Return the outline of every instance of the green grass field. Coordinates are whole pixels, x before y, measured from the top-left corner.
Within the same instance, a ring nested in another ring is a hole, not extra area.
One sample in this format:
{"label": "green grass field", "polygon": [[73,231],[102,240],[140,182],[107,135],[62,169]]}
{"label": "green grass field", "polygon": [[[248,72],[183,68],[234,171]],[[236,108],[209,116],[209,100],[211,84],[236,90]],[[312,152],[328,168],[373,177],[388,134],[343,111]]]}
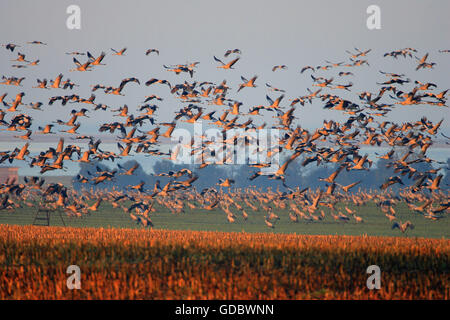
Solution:
{"label": "green grass field", "polygon": [[[273,230],[264,225],[264,212],[255,212],[247,207],[243,206],[250,217],[245,221],[238,210],[232,209],[237,217],[235,223],[229,223],[224,212],[219,209],[211,211],[185,208],[185,212],[180,214],[173,214],[168,209],[155,204],[156,211],[151,216],[155,229],[219,231],[230,232],[265,232],[319,235],[362,235],[419,237],[440,238],[449,238],[450,232],[450,223],[446,216],[438,221],[434,221],[425,218],[421,215],[411,211],[402,203],[396,207],[398,220],[404,222],[408,220],[414,224],[415,228],[402,233],[397,229],[391,230],[392,224],[375,204],[371,203],[365,206],[349,208],[356,210],[356,214],[364,218],[364,223],[356,223],[352,218],[348,223],[335,221],[329,213],[328,209],[324,208],[326,216],[324,220],[311,222],[301,220],[297,223],[291,222],[288,217],[289,211],[277,209],[273,211],[280,216]],[[66,226],[83,227],[144,228],[134,221],[121,209],[115,209],[108,203],[103,202],[97,212],[93,212],[89,215],[79,218],[63,216]],[[25,207],[12,211],[0,211],[0,224],[10,224],[27,225],[32,224],[36,208]],[[53,212],[51,216],[50,225],[57,226],[63,226],[57,212]]]}

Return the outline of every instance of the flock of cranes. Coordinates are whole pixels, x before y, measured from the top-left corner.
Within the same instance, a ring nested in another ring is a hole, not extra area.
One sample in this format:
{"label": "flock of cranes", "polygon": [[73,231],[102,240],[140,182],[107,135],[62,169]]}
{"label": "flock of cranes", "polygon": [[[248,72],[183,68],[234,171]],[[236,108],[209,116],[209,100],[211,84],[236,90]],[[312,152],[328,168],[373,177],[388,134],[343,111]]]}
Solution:
{"label": "flock of cranes", "polygon": [[[171,179],[166,185],[145,186],[145,182],[128,186],[126,191],[90,189],[90,185],[99,185],[120,175],[134,175],[138,165],[126,168],[120,165],[110,171],[98,168],[87,176],[77,175],[76,180],[87,187],[82,190],[70,189],[59,183],[44,184],[44,177],[26,177],[24,183],[12,180],[0,182],[0,210],[14,210],[24,205],[34,206],[36,202],[55,208],[61,208],[70,215],[81,216],[97,211],[103,200],[121,208],[133,219],[145,226],[152,226],[151,213],[155,211],[155,201],[175,213],[183,212],[184,208],[208,210],[222,209],[230,223],[235,222],[237,211],[247,220],[249,210],[266,213],[265,224],[272,229],[280,218],[277,209],[289,211],[288,219],[294,223],[300,220],[319,221],[325,219],[327,209],[331,217],[338,222],[365,223],[356,210],[370,201],[374,201],[388,220],[402,232],[414,227],[408,220],[404,223],[397,219],[395,206],[404,201],[412,211],[432,220],[444,219],[449,211],[448,186],[441,186],[444,168],[434,168],[421,171],[414,166],[421,163],[442,164],[428,157],[427,152],[442,125],[444,119],[434,123],[423,116],[413,122],[396,123],[385,118],[397,106],[411,108],[416,105],[447,108],[447,89],[437,90],[438,85],[409,79],[403,74],[380,71],[385,80],[377,84],[378,92],[358,92],[356,101],[341,97],[339,92],[353,92],[353,82],[343,80],[354,76],[355,68],[371,67],[367,58],[373,51],[356,49],[348,52],[347,60],[299,68],[298,77],[311,77],[312,83],[306,94],[293,96],[287,101],[285,91],[265,82],[267,103],[248,107],[236,95],[256,87],[260,77],[254,75],[249,79],[241,75],[241,81],[234,90],[225,79],[219,84],[207,81],[182,81],[176,84],[165,79],[150,78],[146,80],[130,77],[116,82],[117,87],[110,84],[87,84],[75,83],[61,73],[53,80],[37,79],[34,88],[59,92],[65,90],[71,93],[53,96],[47,101],[25,101],[26,91],[21,91],[11,100],[6,92],[0,96],[0,130],[18,133],[11,139],[10,150],[0,150],[0,163],[26,162],[32,167],[40,167],[40,173],[64,169],[64,162],[90,163],[122,159],[139,154],[151,156],[166,156],[175,161],[183,147],[193,158],[200,159],[200,165],[155,175]],[[226,178],[199,192],[194,187],[203,167],[232,164],[236,155],[235,146],[245,147],[256,143],[258,152],[269,162],[249,163],[249,180],[268,178],[282,181],[287,191],[264,191],[251,188],[233,190],[234,178]],[[158,103],[166,99],[153,94],[143,97],[143,105],[116,108],[97,101],[97,94],[125,96],[127,86],[141,86],[141,80],[150,92],[155,85],[167,86],[167,92],[183,104],[169,123],[158,120]],[[338,179],[340,172],[369,171],[374,162],[367,154],[360,154],[360,146],[390,146],[392,150],[378,157],[387,161],[396,174],[390,177],[375,191],[355,190],[360,180],[343,186]],[[286,184],[286,169],[295,161],[301,159],[298,165],[305,167],[313,163],[338,165],[336,171],[327,177],[320,178],[325,187],[314,190],[306,186],[290,188]],[[161,149],[162,138],[171,138],[180,121],[192,124],[202,120],[219,129],[220,135],[211,140],[203,136],[199,144],[193,139],[167,153]],[[346,121],[324,120],[323,126],[311,131],[301,127],[296,120],[302,106],[319,100],[324,109],[339,111],[348,116]],[[118,131],[117,152],[102,150],[100,139],[82,133],[82,119],[103,110],[122,120],[99,124],[98,131],[113,134]],[[75,66],[69,72],[93,72],[114,63],[103,51],[97,58],[89,52],[68,51]],[[66,121],[58,119],[37,128],[32,117],[25,112],[26,108],[45,111],[56,103],[73,106]],[[34,156],[28,149],[35,135],[56,133],[80,142],[86,139],[87,149],[68,143],[62,136],[57,144]],[[39,68],[39,59],[29,62],[23,52],[31,46],[48,44],[33,40],[24,45],[9,43],[2,46],[12,54],[13,69]],[[419,58],[417,49],[406,48],[383,54],[385,58],[417,59],[414,72],[428,72],[436,66],[428,52]],[[238,48],[224,52],[224,62],[214,55],[211,59],[224,74],[238,71],[242,53]],[[275,127],[282,132],[276,146],[264,147],[258,139],[248,133]],[[186,73],[192,80],[200,62],[162,66],[179,76]],[[0,87],[9,86],[21,88],[32,81],[26,77],[3,76]],[[287,156],[273,172],[264,171],[272,159],[283,154]],[[91,97],[82,97],[73,91],[80,86],[91,86]],[[110,48],[116,59],[126,59],[127,48],[117,50]],[[160,55],[160,50],[152,48],[142,52],[143,56]],[[289,66],[275,65],[271,72],[283,72]],[[413,184],[405,185],[403,175],[413,180]],[[27,141],[24,145],[16,144],[16,139]],[[401,187],[394,193],[390,188],[395,185]],[[271,117],[277,120],[273,123],[264,122]],[[440,50],[438,54],[447,54],[449,50]]]}

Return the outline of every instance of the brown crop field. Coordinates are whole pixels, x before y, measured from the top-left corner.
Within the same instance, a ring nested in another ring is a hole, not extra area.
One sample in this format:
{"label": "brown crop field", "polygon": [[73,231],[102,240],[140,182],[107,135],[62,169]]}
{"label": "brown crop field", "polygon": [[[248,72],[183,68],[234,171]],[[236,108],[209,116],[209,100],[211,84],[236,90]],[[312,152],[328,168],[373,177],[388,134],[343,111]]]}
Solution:
{"label": "brown crop field", "polygon": [[[450,299],[449,263],[450,241],[446,239],[434,239],[366,236],[314,236],[290,234],[152,230],[22,226],[0,225],[0,299]],[[79,265],[81,272],[81,290],[69,290],[66,285],[67,277],[66,270],[69,265]],[[381,270],[381,290],[369,290],[365,284],[369,275],[365,272],[369,265],[378,265]]]}

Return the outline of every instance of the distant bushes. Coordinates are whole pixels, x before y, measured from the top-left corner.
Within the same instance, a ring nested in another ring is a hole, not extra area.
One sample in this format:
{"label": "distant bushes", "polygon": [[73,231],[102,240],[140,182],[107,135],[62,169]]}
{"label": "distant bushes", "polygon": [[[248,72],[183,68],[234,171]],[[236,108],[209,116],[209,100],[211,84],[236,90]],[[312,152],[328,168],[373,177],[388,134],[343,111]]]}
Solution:
{"label": "distant bushes", "polygon": [[[198,190],[208,187],[214,187],[220,179],[231,178],[235,180],[234,187],[239,188],[253,187],[265,189],[270,188],[284,190],[283,181],[270,179],[265,176],[261,176],[250,182],[249,177],[260,169],[250,167],[246,165],[210,165],[199,170],[197,165],[176,164],[168,160],[158,160],[153,167],[154,174],[165,173],[188,168],[200,177],[193,185]],[[123,191],[130,185],[137,185],[142,181],[146,182],[144,189],[152,188],[158,179],[163,186],[171,179],[167,177],[158,177],[145,172],[141,166],[130,176],[120,175],[124,170],[117,167],[117,165],[111,166],[99,162],[90,164],[82,163],[79,174],[88,177],[95,176],[97,166],[100,170],[118,170],[113,181],[108,181],[95,186],[91,183],[79,183],[75,177],[72,183],[75,189],[83,188],[88,189],[92,188],[109,189],[113,187]],[[347,185],[357,181],[362,181],[356,188],[369,189],[378,189],[389,176],[399,175],[406,186],[415,183],[413,179],[408,178],[408,174],[402,175],[400,171],[396,173],[392,167],[387,167],[389,160],[380,159],[368,170],[360,170],[342,171],[335,181],[342,185]],[[302,167],[303,158],[299,158],[289,166],[286,172],[286,184],[293,189],[297,187],[325,188],[327,183],[319,180],[319,178],[326,178],[336,170],[338,165],[321,163],[318,167],[315,162]],[[428,163],[417,163],[410,165],[420,173],[434,168]],[[441,189],[448,189],[450,182],[450,175],[446,174],[441,184]],[[134,160],[130,160],[120,165],[127,170],[138,162]],[[445,174],[450,166],[449,158],[441,173]],[[394,186],[394,191],[399,186]],[[182,177],[177,179],[186,179]]]}

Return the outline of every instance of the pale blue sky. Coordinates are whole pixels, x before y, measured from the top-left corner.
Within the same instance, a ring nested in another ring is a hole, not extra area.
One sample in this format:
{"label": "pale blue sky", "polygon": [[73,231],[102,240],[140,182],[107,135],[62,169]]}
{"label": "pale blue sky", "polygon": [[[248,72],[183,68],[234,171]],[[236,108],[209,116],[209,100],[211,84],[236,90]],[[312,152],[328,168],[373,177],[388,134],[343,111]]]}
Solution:
{"label": "pale blue sky", "polygon": [[[13,42],[24,46],[15,50],[25,52],[28,60],[41,59],[40,66],[23,69],[10,68],[16,55],[0,47],[0,69],[3,76],[26,76],[23,88],[0,86],[0,94],[7,92],[9,100],[21,91],[25,91],[24,103],[43,101],[45,112],[24,109],[35,119],[36,127],[57,119],[68,120],[70,109],[82,107],[74,104],[61,107],[59,103],[47,107],[48,98],[55,95],[70,94],[70,91],[32,89],[38,78],[54,79],[60,72],[80,85],[74,92],[86,98],[91,94],[90,85],[99,84],[118,86],[122,78],[133,76],[141,79],[141,86],[131,83],[123,91],[125,96],[110,96],[97,91],[97,101],[117,108],[126,103],[133,114],[145,95],[157,94],[167,99],[159,104],[158,118],[162,121],[171,121],[174,112],[183,106],[180,102],[170,96],[167,87],[158,85],[147,87],[142,84],[151,77],[167,79],[174,84],[192,80],[184,74],[178,76],[165,70],[162,65],[200,61],[194,80],[219,82],[226,78],[233,89],[228,97],[244,102],[243,111],[255,105],[267,104],[265,82],[287,90],[284,107],[294,98],[306,94],[312,83],[308,72],[299,74],[302,66],[325,64],[325,60],[348,61],[347,51],[355,47],[373,50],[368,56],[370,67],[351,68],[356,76],[335,81],[341,83],[354,82],[351,95],[333,91],[358,103],[357,94],[365,90],[377,92],[379,87],[374,83],[386,80],[377,70],[407,74],[410,79],[436,83],[438,92],[449,88],[450,53],[438,53],[438,49],[450,49],[449,1],[226,1],[31,1],[1,0],[0,7],[1,43]],[[449,109],[429,106],[398,107],[383,120],[401,121],[415,121],[424,115],[434,122],[446,118],[441,129],[449,135]],[[313,105],[299,106],[295,113],[301,126],[312,129],[322,125],[323,119],[345,120],[347,116],[338,111],[323,110],[322,101],[315,101]],[[104,61],[108,66],[97,66],[93,72],[68,72],[73,66],[72,57],[63,53],[70,51],[88,51],[97,56],[102,50],[108,53]],[[416,59],[400,59],[383,58],[383,53],[405,47],[415,47],[420,57],[429,52],[429,60],[437,63],[436,69],[415,71]],[[224,50],[238,48],[242,50],[241,60],[235,65],[235,70],[217,70],[213,55],[223,58]],[[95,133],[99,123],[115,120],[110,112],[98,111],[82,123],[80,133]],[[66,29],[66,9],[71,3],[81,6],[81,30]],[[366,26],[366,9],[371,3],[381,7],[381,30],[368,30]],[[258,74],[257,88],[247,88],[236,94],[241,75],[248,78]],[[120,49],[125,46],[129,49],[123,57],[112,56],[110,48]],[[273,73],[271,67],[283,63],[290,69]],[[159,48],[160,56],[143,54],[147,48]],[[32,40],[47,42],[48,46],[25,45]],[[256,124],[271,120],[271,113],[264,118],[254,118]],[[340,69],[320,73],[326,77],[335,76]],[[412,89],[411,83],[403,89]],[[278,94],[268,93],[274,98]]]}
{"label": "pale blue sky", "polygon": [[[450,54],[437,53],[439,49],[450,49],[450,21],[448,17],[450,2],[446,1],[229,1],[31,1],[3,0],[0,5],[1,42],[22,44],[31,40],[40,40],[49,44],[45,47],[29,45],[18,49],[27,54],[27,59],[40,58],[40,67],[16,70],[10,67],[13,55],[2,48],[0,54],[2,75],[27,76],[23,89],[27,94],[25,101],[48,101],[48,96],[69,93],[61,90],[48,92],[29,88],[36,84],[36,78],[53,78],[60,72],[82,86],[75,91],[83,96],[90,96],[90,85],[98,83],[117,86],[124,77],[136,76],[143,82],[152,77],[163,78],[175,83],[190,79],[184,75],[176,76],[163,70],[162,64],[175,64],[190,61],[201,61],[194,79],[201,81],[220,81],[226,78],[235,90],[242,76],[259,75],[257,90],[244,90],[237,95],[234,91],[230,97],[243,101],[245,107],[265,103],[265,81],[287,90],[287,99],[303,95],[311,84],[309,73],[299,74],[301,66],[324,64],[324,60],[345,61],[348,57],[345,50],[355,47],[374,50],[367,56],[371,66],[355,69],[354,93],[365,90],[376,91],[375,81],[384,80],[377,70],[406,73],[410,78],[437,83],[439,91],[449,88]],[[131,84],[124,91],[126,97],[109,97],[97,91],[97,101],[117,106],[127,103],[131,107],[140,103],[144,95],[154,93],[170,97],[165,87],[155,86],[150,88]],[[106,67],[99,67],[89,73],[67,72],[73,66],[72,57],[63,53],[71,50],[90,51],[96,56],[103,50],[107,52]],[[437,63],[436,70],[415,71],[416,60],[401,58],[397,60],[382,58],[384,52],[410,46],[419,49],[418,56],[430,51],[430,60]],[[389,117],[397,121],[415,120],[425,113],[433,122],[449,115],[448,109],[412,106],[392,112]],[[297,111],[302,126],[314,128],[321,124],[323,118],[343,119],[340,112],[322,110],[322,103]],[[234,71],[218,70],[212,56],[223,56],[224,50],[239,47],[243,53]],[[368,30],[366,26],[366,9],[372,3],[381,7],[382,30]],[[81,7],[81,30],[66,29],[66,7],[74,3]],[[170,119],[174,110],[179,109],[180,104],[168,98],[160,112],[162,118]],[[119,48],[128,47],[127,55],[123,57],[110,56],[110,47]],[[68,112],[58,105],[46,108],[62,118]],[[273,73],[269,69],[276,64],[288,64],[289,70]],[[144,53],[147,48],[158,48],[162,55],[145,57]],[[17,88],[1,86],[0,90],[15,96]],[[86,129],[95,122],[91,119],[83,124]],[[97,112],[101,118],[107,118],[107,113]],[[443,127],[447,133],[449,124],[446,120]],[[42,119],[44,113],[33,112]],[[334,75],[335,70],[325,74]]]}

